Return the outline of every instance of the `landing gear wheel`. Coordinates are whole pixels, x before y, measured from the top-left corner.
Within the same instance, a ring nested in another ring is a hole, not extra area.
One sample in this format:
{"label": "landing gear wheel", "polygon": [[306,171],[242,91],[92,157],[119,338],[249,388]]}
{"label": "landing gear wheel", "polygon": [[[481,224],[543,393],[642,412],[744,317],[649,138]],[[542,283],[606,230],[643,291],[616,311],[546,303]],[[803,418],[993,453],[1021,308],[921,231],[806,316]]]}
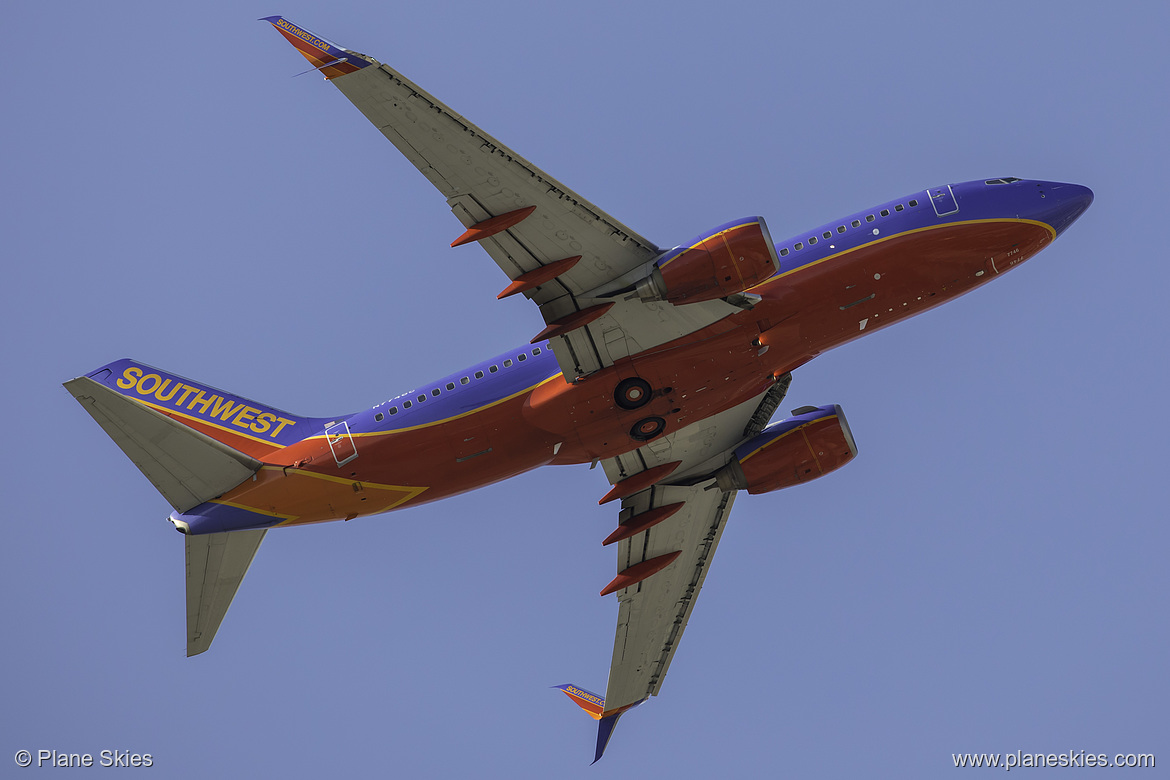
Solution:
{"label": "landing gear wheel", "polygon": [[648,403],[651,397],[651,385],[643,379],[636,377],[630,377],[619,382],[615,390],[615,401],[620,408],[627,410],[633,410],[639,408]]}
{"label": "landing gear wheel", "polygon": [[630,436],[637,441],[648,441],[660,435],[665,430],[666,422],[662,417],[651,416],[643,419],[634,424],[630,431]]}

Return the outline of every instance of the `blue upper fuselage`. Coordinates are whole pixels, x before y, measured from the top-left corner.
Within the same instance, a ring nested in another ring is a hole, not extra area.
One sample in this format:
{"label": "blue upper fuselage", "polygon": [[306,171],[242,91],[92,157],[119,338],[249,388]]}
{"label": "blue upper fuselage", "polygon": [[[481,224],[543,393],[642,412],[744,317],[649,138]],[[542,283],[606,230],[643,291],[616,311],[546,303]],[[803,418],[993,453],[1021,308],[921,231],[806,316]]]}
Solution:
{"label": "blue upper fuselage", "polygon": [[1074,184],[1008,178],[974,181],[937,187],[885,203],[775,243],[780,262],[779,276],[827,257],[896,235],[942,224],[1003,219],[1030,220],[1048,225],[1059,235],[1092,204],[1093,194],[1088,188]]}
{"label": "blue upper fuselage", "polygon": [[[1029,220],[1050,226],[1058,236],[1090,206],[1094,195],[1088,188],[1075,184],[1009,178],[973,181],[936,187],[878,205],[775,243],[781,266],[775,275],[783,275],[831,256],[896,235],[949,223],[1005,219]],[[511,350],[467,369],[421,386],[346,419],[353,432],[400,430],[459,417],[528,390],[562,372],[547,342]],[[679,246],[664,255],[678,254]]]}

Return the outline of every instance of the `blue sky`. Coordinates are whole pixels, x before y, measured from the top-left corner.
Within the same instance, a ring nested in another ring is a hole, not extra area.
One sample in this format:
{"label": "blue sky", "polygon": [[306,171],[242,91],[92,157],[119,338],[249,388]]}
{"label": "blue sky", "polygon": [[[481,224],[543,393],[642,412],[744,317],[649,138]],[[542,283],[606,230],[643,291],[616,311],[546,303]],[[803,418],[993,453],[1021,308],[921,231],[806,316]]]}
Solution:
{"label": "blue sky", "polygon": [[[1170,763],[1165,727],[1168,569],[1165,498],[1167,353],[1165,209],[1169,8],[1164,3],[796,4],[290,3],[277,7],[250,2],[10,4],[0,13],[10,51],[0,128],[4,405],[10,412],[0,573],[4,694],[0,699],[0,767],[18,750],[151,752],[156,776],[704,776],[939,777],[957,752],[1150,753]],[[352,412],[526,341],[543,325],[531,303],[494,298],[506,280],[483,252],[447,246],[462,229],[433,189],[330,84],[301,72],[307,65],[260,17],[277,13],[394,67],[650,240],[669,246],[735,217],[763,213],[778,240],[839,216],[940,183],[1009,175],[1080,183],[1095,189],[1096,204],[1054,245],[1004,279],[927,314],[824,355],[797,372],[786,405],[842,403],[861,451],[855,463],[816,483],[767,496],[741,496],[661,695],[622,720],[604,762],[590,769],[595,725],[550,685],[569,682],[604,691],[617,605],[595,594],[614,575],[613,553],[598,544],[615,523],[600,469],[551,467],[454,499],[390,515],[269,533],[210,653],[184,658],[183,540],[164,520],[171,509],[59,384],[126,355],[299,414]]]}

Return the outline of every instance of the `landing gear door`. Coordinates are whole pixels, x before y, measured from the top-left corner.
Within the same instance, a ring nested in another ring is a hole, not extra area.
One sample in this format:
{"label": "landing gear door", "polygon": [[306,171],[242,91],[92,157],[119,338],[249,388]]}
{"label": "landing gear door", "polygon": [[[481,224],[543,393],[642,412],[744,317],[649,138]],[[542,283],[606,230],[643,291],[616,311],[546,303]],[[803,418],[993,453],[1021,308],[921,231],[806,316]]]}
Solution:
{"label": "landing gear door", "polygon": [[326,435],[329,446],[336,462],[339,467],[351,461],[357,457],[356,448],[346,422],[343,421],[325,429]]}
{"label": "landing gear door", "polygon": [[943,185],[945,186],[928,189],[927,193],[937,216],[942,217],[958,212],[959,210],[958,204],[950,185]]}

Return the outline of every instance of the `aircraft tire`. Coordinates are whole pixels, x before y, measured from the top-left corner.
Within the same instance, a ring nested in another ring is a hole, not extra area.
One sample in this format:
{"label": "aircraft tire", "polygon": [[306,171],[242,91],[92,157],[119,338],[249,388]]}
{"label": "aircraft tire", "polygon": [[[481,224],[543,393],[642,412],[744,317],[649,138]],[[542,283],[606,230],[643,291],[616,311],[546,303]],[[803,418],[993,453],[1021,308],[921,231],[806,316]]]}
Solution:
{"label": "aircraft tire", "polygon": [[665,430],[666,422],[662,417],[652,416],[643,419],[634,424],[630,430],[630,436],[637,441],[648,441],[660,435]]}
{"label": "aircraft tire", "polygon": [[652,395],[650,383],[639,377],[630,377],[619,382],[615,390],[614,398],[618,406],[626,410],[633,410],[641,407],[648,403]]}

